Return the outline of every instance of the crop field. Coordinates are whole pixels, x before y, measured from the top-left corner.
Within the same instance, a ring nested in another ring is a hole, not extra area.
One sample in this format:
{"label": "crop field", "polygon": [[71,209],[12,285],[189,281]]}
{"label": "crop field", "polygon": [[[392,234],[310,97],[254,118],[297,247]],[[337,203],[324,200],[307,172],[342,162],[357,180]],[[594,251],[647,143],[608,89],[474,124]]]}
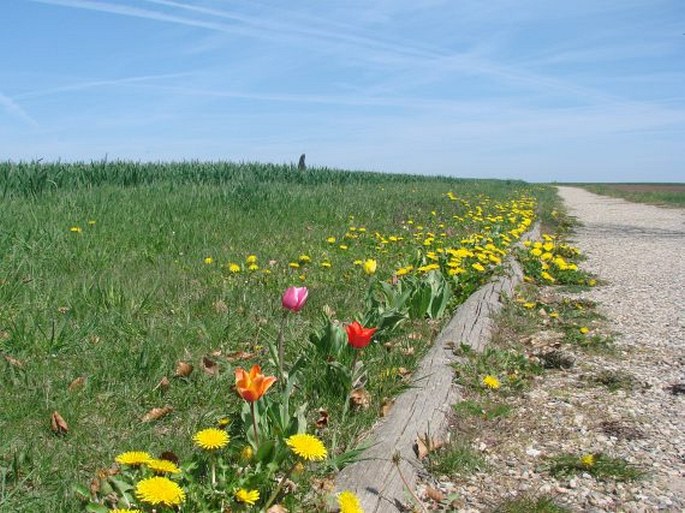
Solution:
{"label": "crop field", "polygon": [[672,206],[681,207],[685,206],[685,184],[681,183],[625,183],[593,184],[577,184],[591,192],[608,196],[623,198],[633,202],[647,203],[665,206]]}
{"label": "crop field", "polygon": [[151,511],[259,511],[278,503],[293,511],[320,511],[331,498],[308,483],[331,474],[355,456],[360,437],[377,419],[389,399],[411,384],[411,372],[448,313],[497,270],[513,244],[535,219],[537,209],[554,195],[551,188],[516,181],[472,180],[312,169],[301,171],[287,166],[217,163],[140,164],[124,162],[77,164],[5,163],[0,165],[0,512]]}

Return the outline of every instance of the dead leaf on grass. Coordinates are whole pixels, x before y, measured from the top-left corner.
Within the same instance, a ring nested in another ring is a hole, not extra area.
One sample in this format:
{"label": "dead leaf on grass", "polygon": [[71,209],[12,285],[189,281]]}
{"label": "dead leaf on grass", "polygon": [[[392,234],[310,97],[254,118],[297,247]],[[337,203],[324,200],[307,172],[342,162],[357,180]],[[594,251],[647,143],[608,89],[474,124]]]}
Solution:
{"label": "dead leaf on grass", "polygon": [[349,400],[350,402],[350,407],[354,410],[365,410],[369,408],[370,404],[370,394],[363,388],[357,388],[351,392]]}
{"label": "dead leaf on grass", "polygon": [[412,356],[415,352],[415,348],[412,346],[407,346],[409,347],[405,347],[401,348],[400,352],[401,352],[403,356]]}
{"label": "dead leaf on grass", "polygon": [[445,494],[441,491],[437,489],[430,486],[428,486],[425,491],[426,496],[432,500],[436,502],[442,502],[445,498]]}
{"label": "dead leaf on grass", "polygon": [[76,378],[69,384],[68,389],[68,391],[73,392],[83,387],[86,379],[85,376],[80,376]]}
{"label": "dead leaf on grass", "polygon": [[59,413],[58,411],[54,411],[51,416],[51,428],[54,433],[59,435],[63,435],[67,434],[69,429],[67,423]]}
{"label": "dead leaf on grass", "polygon": [[214,376],[218,375],[219,371],[219,367],[217,363],[208,357],[204,356],[201,363],[201,367],[204,372],[209,375]]}
{"label": "dead leaf on grass", "polygon": [[164,393],[168,390],[170,386],[170,381],[165,375],[154,388],[153,391],[158,389],[163,393]]}
{"label": "dead leaf on grass", "polygon": [[382,401],[380,409],[380,414],[379,412],[380,417],[386,417],[389,413],[394,403],[394,399],[386,397],[384,397]]}
{"label": "dead leaf on grass", "polygon": [[175,377],[181,377],[186,378],[192,373],[193,369],[193,365],[190,364],[184,361],[178,361],[176,365],[175,372]]}
{"label": "dead leaf on grass", "polygon": [[255,353],[242,351],[243,350],[237,350],[239,351],[234,351],[230,353],[226,354],[226,359],[230,362],[253,359],[256,355]]}
{"label": "dead leaf on grass", "polygon": [[15,367],[22,368],[23,368],[24,364],[23,362],[9,355],[4,355],[5,360],[11,365]]}
{"label": "dead leaf on grass", "polygon": [[224,301],[222,300],[218,300],[214,302],[214,308],[216,312],[217,313],[224,314],[228,312],[228,307]]}
{"label": "dead leaf on grass", "polygon": [[288,513],[288,510],[282,506],[278,504],[271,506],[267,511],[267,513]]}
{"label": "dead leaf on grass", "polygon": [[141,422],[145,423],[158,420],[165,416],[174,410],[174,407],[168,406],[153,408],[149,411],[141,418]]}
{"label": "dead leaf on grass", "polygon": [[327,410],[322,408],[318,410],[319,417],[316,421],[315,425],[316,425],[317,429],[323,429],[327,427],[328,426],[329,418],[329,414]]}
{"label": "dead leaf on grass", "polygon": [[414,450],[417,456],[420,460],[424,459],[427,455],[439,449],[444,446],[445,442],[441,440],[435,438],[429,437],[426,433],[422,436],[417,436],[415,443]]}

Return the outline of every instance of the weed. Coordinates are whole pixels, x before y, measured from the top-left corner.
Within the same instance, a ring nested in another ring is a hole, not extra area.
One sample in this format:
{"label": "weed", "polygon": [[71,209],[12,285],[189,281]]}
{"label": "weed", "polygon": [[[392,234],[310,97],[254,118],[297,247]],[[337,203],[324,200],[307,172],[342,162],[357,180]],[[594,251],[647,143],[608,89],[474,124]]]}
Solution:
{"label": "weed", "polygon": [[638,479],[644,475],[644,471],[639,466],[628,463],[625,459],[610,457],[601,453],[589,453],[584,455],[568,454],[564,454],[556,456],[550,459],[548,466],[549,472],[555,476],[565,476],[582,473],[587,473],[599,479],[608,478],[620,481],[626,481]]}
{"label": "weed", "polygon": [[634,376],[624,371],[618,370],[607,370],[605,369],[587,377],[588,381],[593,384],[606,387],[610,392],[614,392],[618,390],[631,390],[635,388],[637,384]]}
{"label": "weed", "polygon": [[468,474],[478,470],[483,470],[486,465],[485,461],[481,455],[466,442],[462,441],[454,441],[432,453],[428,457],[428,463],[427,467],[430,472],[434,474],[451,476]]}
{"label": "weed", "polygon": [[553,498],[544,496],[538,497],[523,497],[506,501],[498,506],[493,513],[570,513],[570,510],[556,504]]}
{"label": "weed", "polygon": [[454,405],[454,409],[457,414],[467,415],[481,418],[488,421],[498,418],[507,416],[511,410],[511,406],[500,402],[485,400],[481,401],[469,400],[465,400]]}

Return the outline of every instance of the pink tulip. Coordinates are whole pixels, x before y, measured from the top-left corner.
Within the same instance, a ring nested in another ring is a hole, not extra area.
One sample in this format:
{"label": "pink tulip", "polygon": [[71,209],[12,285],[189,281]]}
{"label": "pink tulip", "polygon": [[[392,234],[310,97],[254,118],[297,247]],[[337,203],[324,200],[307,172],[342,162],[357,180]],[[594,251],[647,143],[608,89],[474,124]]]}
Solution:
{"label": "pink tulip", "polygon": [[282,297],[282,306],[285,308],[294,312],[299,312],[303,308],[308,296],[308,291],[307,287],[298,287],[292,286],[287,288]]}

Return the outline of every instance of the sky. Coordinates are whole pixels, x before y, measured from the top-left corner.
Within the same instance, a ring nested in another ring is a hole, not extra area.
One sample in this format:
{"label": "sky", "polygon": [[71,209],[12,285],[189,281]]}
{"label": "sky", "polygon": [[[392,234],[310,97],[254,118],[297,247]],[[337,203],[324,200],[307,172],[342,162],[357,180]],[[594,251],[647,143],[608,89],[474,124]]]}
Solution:
{"label": "sky", "polygon": [[305,152],[308,166],[483,178],[518,178],[530,181],[636,181],[685,182],[685,0],[289,0],[0,0],[0,160],[88,161],[101,159],[145,161],[214,160],[296,163]]}

